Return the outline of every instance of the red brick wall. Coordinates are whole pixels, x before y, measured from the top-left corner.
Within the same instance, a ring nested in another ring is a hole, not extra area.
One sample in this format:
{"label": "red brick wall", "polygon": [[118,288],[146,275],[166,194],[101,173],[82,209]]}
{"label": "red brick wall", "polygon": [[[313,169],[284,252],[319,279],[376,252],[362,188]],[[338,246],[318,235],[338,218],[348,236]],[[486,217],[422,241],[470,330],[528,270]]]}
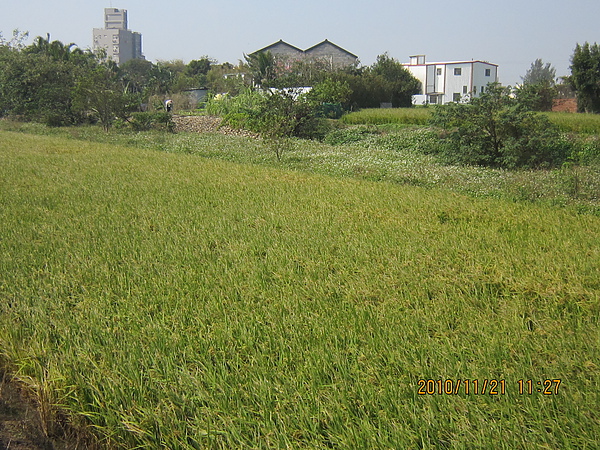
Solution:
{"label": "red brick wall", "polygon": [[573,98],[568,99],[554,99],[552,111],[557,112],[570,112],[574,113],[577,112],[577,101]]}

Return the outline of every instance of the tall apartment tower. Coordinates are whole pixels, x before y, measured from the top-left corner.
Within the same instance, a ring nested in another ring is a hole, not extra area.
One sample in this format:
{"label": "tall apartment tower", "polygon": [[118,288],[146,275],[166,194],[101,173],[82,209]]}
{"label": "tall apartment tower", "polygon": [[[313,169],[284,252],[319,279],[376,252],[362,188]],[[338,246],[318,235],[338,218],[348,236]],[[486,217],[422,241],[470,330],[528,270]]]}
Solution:
{"label": "tall apartment tower", "polygon": [[120,64],[132,59],[145,59],[142,53],[142,38],[140,33],[130,31],[128,27],[127,10],[114,8],[104,8],[104,28],[93,28],[93,51],[104,49],[106,52],[106,57]]}

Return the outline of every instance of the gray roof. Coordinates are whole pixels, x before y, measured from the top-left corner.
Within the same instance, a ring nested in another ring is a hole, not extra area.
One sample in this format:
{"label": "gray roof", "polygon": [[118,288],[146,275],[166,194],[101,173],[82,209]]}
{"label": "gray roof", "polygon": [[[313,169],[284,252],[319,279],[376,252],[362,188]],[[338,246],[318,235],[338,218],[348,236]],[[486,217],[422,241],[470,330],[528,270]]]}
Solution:
{"label": "gray roof", "polygon": [[292,45],[280,39],[280,40],[265,47],[251,53],[250,54],[250,55],[267,51],[273,47],[280,45],[284,45],[298,52],[303,53],[305,52],[299,48]]}
{"label": "gray roof", "polygon": [[358,56],[333,43],[326,39],[323,41],[305,50],[303,50],[288,43],[281,39],[276,42],[249,54],[251,55],[262,52],[268,51],[272,48],[279,45],[284,45],[297,52],[302,53],[309,53],[313,50],[321,46],[325,45],[329,45],[334,47],[344,52],[353,57],[358,59]]}
{"label": "gray roof", "polygon": [[358,58],[358,56],[333,43],[326,39],[325,40],[305,50],[304,52],[307,53],[316,48],[320,46],[327,45],[333,46],[334,47],[344,52],[353,57]]}

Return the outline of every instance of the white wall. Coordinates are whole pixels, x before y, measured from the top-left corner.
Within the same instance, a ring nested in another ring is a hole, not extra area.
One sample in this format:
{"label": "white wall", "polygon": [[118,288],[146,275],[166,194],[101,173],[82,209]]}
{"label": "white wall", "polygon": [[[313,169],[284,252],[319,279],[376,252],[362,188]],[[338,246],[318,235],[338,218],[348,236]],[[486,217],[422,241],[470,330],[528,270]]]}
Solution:
{"label": "white wall", "polygon": [[[445,83],[446,82],[443,99],[445,103],[456,101],[462,101],[464,97],[469,95],[472,90],[471,80],[472,70],[472,63],[451,63],[446,65]],[[456,74],[458,70],[461,74]]]}
{"label": "white wall", "polygon": [[[467,62],[447,62],[418,65],[404,65],[422,84],[422,90],[420,94],[413,97],[413,104],[423,104],[431,102],[431,94],[438,94],[438,103],[447,103],[457,101],[467,101],[473,95],[480,95],[482,88],[498,80],[497,66],[479,61]],[[461,73],[455,72],[455,68]]]}
{"label": "white wall", "polygon": [[[485,88],[488,84],[493,83],[498,81],[498,70],[497,66],[492,65],[479,62],[474,62],[473,81],[473,86],[479,96],[482,91],[482,87]],[[487,75],[487,71],[489,71],[489,75]]]}
{"label": "white wall", "polygon": [[425,87],[426,79],[426,66],[424,65],[416,65],[414,66],[405,66],[411,73],[413,76],[421,82],[421,94],[425,94],[425,90],[426,86]]}

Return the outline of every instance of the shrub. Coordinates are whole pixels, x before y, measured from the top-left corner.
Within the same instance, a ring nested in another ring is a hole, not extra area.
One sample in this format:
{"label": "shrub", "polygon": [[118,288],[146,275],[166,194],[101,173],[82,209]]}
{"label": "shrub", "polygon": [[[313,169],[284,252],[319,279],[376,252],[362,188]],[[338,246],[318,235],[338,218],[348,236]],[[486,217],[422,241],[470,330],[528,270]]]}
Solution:
{"label": "shrub", "polygon": [[487,91],[479,97],[475,97],[467,104],[454,103],[433,108],[432,123],[442,128],[443,141],[438,150],[448,162],[496,167],[512,169],[517,168],[534,168],[560,165],[568,156],[570,151],[570,143],[561,137],[557,127],[552,124],[545,115],[534,113],[512,96],[512,89],[495,85],[489,86]]}
{"label": "shrub", "polygon": [[235,96],[231,96],[227,94],[218,94],[210,98],[206,104],[206,109],[207,114],[211,115],[224,117],[230,114],[234,115],[240,113],[244,114],[256,109],[264,100],[264,95],[259,92],[248,89]]}
{"label": "shrub", "polygon": [[352,91],[347,81],[339,81],[328,78],[321,82],[314,85],[312,89],[307,95],[308,99],[318,104],[329,104],[340,105],[341,110],[341,104],[347,103],[352,93]]}
{"label": "shrub", "polygon": [[330,145],[344,145],[362,142],[371,138],[380,132],[375,127],[361,126],[347,128],[334,130],[326,135],[323,141]]}
{"label": "shrub", "polygon": [[295,137],[309,139],[318,138],[322,138],[322,125],[321,120],[317,117],[314,105],[303,99],[296,100],[292,95],[284,91],[276,91],[267,93],[258,108],[248,114],[248,124],[252,130],[269,137]]}
{"label": "shrub", "polygon": [[133,113],[130,122],[131,127],[136,131],[144,131],[152,129],[157,129],[169,131],[174,131],[175,124],[170,113],[158,111],[160,112],[141,112]]}
{"label": "shrub", "polygon": [[574,163],[585,165],[600,165],[600,136],[575,136],[570,138],[572,143],[572,149],[571,158]]}
{"label": "shrub", "polygon": [[262,92],[248,90],[235,97],[223,96],[217,96],[208,101],[206,110],[208,114],[222,116],[225,124],[235,128],[243,128],[260,134],[268,138],[279,138],[296,137],[310,139],[323,137],[327,131],[327,123],[324,119],[317,117],[317,109],[315,105],[304,98],[295,99],[294,95],[284,90],[280,91],[275,90]]}

